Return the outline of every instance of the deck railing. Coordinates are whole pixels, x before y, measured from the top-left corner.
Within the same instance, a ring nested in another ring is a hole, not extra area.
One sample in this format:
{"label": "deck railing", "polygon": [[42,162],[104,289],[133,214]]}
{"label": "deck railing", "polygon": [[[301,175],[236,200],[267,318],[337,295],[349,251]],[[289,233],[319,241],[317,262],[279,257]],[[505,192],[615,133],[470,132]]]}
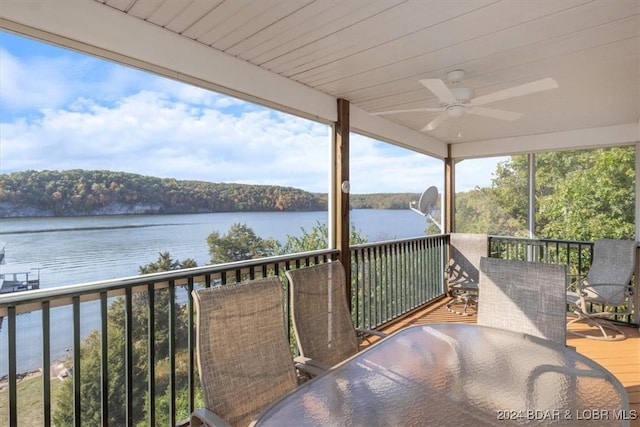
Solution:
{"label": "deck railing", "polygon": [[[195,355],[194,312],[191,291],[196,288],[274,275],[283,277],[286,270],[319,263],[336,258],[338,251],[326,250],[306,253],[151,274],[119,279],[11,294],[0,295],[0,316],[2,323],[0,334],[0,425],[118,425],[175,425],[187,419],[189,413],[200,404]],[[19,386],[35,373],[36,385],[26,389]],[[50,365],[54,376],[66,377],[62,383],[48,375]],[[53,408],[65,405],[57,420]],[[36,372],[42,366],[47,367],[39,377]]]}
{"label": "deck railing", "polygon": [[496,236],[489,236],[489,243],[490,256],[506,259],[549,263],[567,265],[569,274],[574,276],[586,274],[592,261],[593,242],[579,241],[564,241],[544,239],[538,239],[520,238]]}
{"label": "deck railing", "polygon": [[[593,242],[579,241],[562,241],[546,239],[536,239],[490,236],[489,241],[490,256],[499,258],[566,265],[568,274],[568,285],[576,286],[581,276],[585,278],[593,259]],[[611,318],[622,323],[634,323],[634,314],[618,315],[614,313]]]}
{"label": "deck railing", "polygon": [[444,279],[444,271],[446,248],[448,241],[448,235],[435,236],[359,245],[351,247],[352,268],[352,310],[356,327],[373,329],[399,317],[445,294]]}
{"label": "deck railing", "polygon": [[[201,404],[195,359],[194,308],[191,296],[192,289],[268,276],[281,276],[287,299],[289,294],[284,271],[336,259],[339,251],[327,250],[209,266],[5,295],[0,297],[0,423],[12,426],[28,424],[45,425],[174,425],[183,423],[193,409]],[[352,286],[354,319],[357,326],[373,328],[397,317],[443,294],[443,259],[447,237],[438,236],[362,245],[352,247]],[[46,369],[38,376],[33,374],[41,366],[52,367],[53,380]],[[26,381],[36,385],[26,389],[21,387]],[[61,383],[55,376],[66,377]],[[20,403],[29,401],[27,409]],[[288,319],[288,303],[284,312]],[[64,405],[64,411],[54,411]]]}
{"label": "deck railing", "polygon": [[[195,360],[194,308],[190,293],[193,289],[266,276],[281,276],[287,299],[289,294],[284,271],[336,259],[339,254],[335,249],[144,275],[125,278],[0,296],[0,425],[174,425],[182,423],[193,409],[202,404]],[[352,302],[354,322],[358,327],[375,328],[399,317],[445,294],[444,271],[449,236],[441,235],[353,246],[351,250],[352,266]],[[592,243],[507,238],[491,236],[489,241],[491,256],[568,264],[572,272],[586,272],[590,261]],[[23,379],[24,375],[43,366],[47,368],[38,378]],[[51,375],[67,376],[64,382],[52,379],[47,367],[52,367]],[[284,312],[288,319],[288,303]]]}

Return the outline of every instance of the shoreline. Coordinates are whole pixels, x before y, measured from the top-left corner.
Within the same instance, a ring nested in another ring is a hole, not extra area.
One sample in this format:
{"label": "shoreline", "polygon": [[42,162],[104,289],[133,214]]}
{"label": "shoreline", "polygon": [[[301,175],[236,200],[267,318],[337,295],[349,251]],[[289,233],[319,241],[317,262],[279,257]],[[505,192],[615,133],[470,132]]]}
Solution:
{"label": "shoreline", "polygon": [[[27,380],[33,379],[42,376],[42,368],[37,368],[39,369],[16,374],[18,383]],[[0,393],[1,393],[7,390],[9,381],[8,376],[9,375],[5,375],[0,378]]]}
{"label": "shoreline", "polygon": [[[52,362],[49,371],[51,380],[63,380],[70,376],[71,376],[71,371],[67,366],[65,362],[68,358],[60,359]],[[37,378],[43,375],[43,367],[22,372],[16,374],[16,383],[18,384],[21,382]],[[0,393],[1,393],[7,390],[9,382],[8,373],[0,377]]]}

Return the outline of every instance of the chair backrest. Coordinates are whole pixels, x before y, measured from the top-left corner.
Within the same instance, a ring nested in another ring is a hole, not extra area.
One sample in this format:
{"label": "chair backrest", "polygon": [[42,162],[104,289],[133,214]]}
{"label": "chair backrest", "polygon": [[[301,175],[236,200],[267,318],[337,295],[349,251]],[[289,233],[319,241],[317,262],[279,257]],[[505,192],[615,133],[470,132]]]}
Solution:
{"label": "chair backrest", "polygon": [[447,277],[449,286],[456,285],[473,284],[477,286],[479,280],[480,258],[488,256],[488,234],[455,233],[450,233],[449,255],[449,259],[447,267]]}
{"label": "chair backrest", "polygon": [[543,338],[565,345],[566,341],[566,287],[567,281],[566,266],[552,264],[505,260],[496,258],[481,258],[480,287],[477,320],[477,324],[525,333]]}
{"label": "chair backrest", "polygon": [[[598,300],[611,305],[619,305],[623,303],[626,296],[625,291],[630,284],[630,280],[635,268],[636,242],[629,240],[601,239],[595,241],[593,251],[593,260],[586,279],[581,288],[591,300]],[[599,285],[593,288],[588,285]]]}
{"label": "chair backrest", "polygon": [[196,308],[197,330],[196,337],[198,369],[206,408],[212,411],[233,425],[247,425],[266,406],[274,400],[297,386],[297,377],[286,334],[282,283],[276,276],[242,283],[195,290],[193,295]]}
{"label": "chair backrest", "polygon": [[287,271],[286,275],[289,280],[291,289],[291,313],[295,335],[301,355],[331,366],[336,364],[358,352],[358,344],[357,335],[347,303],[345,273],[343,266],[338,260],[308,267]]}

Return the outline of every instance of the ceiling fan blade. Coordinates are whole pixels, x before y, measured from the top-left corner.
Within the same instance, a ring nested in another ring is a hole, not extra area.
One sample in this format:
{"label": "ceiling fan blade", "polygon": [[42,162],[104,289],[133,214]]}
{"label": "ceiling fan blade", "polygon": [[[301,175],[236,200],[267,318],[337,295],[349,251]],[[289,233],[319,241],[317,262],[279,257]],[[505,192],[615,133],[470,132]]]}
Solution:
{"label": "ceiling fan blade", "polygon": [[510,121],[514,121],[524,116],[524,114],[522,113],[481,107],[471,107],[465,111],[470,114],[482,116],[489,117],[502,120]]}
{"label": "ceiling fan blade", "polygon": [[441,79],[423,79],[419,82],[422,84],[429,90],[438,97],[438,98],[442,103],[447,104],[456,103],[456,98],[452,92]]}
{"label": "ceiling fan blade", "polygon": [[394,110],[385,111],[370,113],[373,115],[384,115],[400,113],[416,112],[435,111],[444,111],[444,108],[440,107],[436,108],[425,107],[425,108],[406,109]]}
{"label": "ceiling fan blade", "polygon": [[539,80],[495,92],[475,98],[471,101],[470,105],[474,106],[479,105],[484,105],[506,99],[525,95],[543,91],[557,88],[558,84],[552,77]]}
{"label": "ceiling fan blade", "polygon": [[446,119],[447,115],[446,111],[439,115],[423,128],[422,131],[430,131],[435,129]]}

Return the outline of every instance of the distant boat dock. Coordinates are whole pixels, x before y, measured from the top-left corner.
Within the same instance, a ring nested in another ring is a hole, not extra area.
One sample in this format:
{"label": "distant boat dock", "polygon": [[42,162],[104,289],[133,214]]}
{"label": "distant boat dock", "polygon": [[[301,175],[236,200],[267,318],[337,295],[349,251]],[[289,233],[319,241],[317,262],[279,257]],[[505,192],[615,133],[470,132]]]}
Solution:
{"label": "distant boat dock", "polygon": [[8,264],[5,263],[5,246],[4,242],[0,242],[0,294],[4,294],[9,293],[39,289],[40,281],[39,279],[40,267],[28,264],[18,264],[20,263]]}
{"label": "distant boat dock", "polygon": [[0,294],[39,289],[39,276],[40,268],[25,264],[12,264],[10,265],[0,265]]}

